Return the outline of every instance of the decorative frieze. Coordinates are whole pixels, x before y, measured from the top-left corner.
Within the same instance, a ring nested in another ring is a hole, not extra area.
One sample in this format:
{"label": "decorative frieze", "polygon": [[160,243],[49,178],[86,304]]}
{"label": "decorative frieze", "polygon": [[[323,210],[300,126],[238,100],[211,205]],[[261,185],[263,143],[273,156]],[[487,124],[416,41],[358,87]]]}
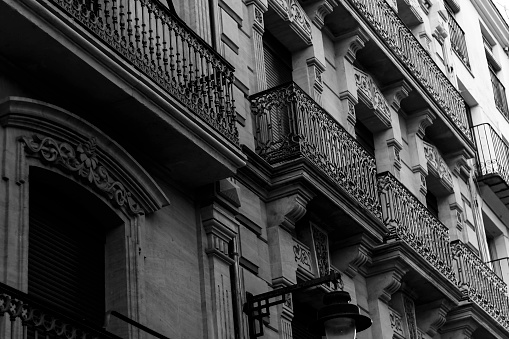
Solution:
{"label": "decorative frieze", "polygon": [[120,207],[125,207],[128,212],[134,215],[143,214],[145,213],[123,184],[112,176],[110,172],[100,161],[97,155],[97,140],[93,138],[74,146],[66,142],[60,142],[52,138],[33,135],[31,139],[23,136],[19,140],[26,146],[24,151],[33,156],[40,157],[44,162],[52,164],[80,178],[104,195],[116,205]]}
{"label": "decorative frieze", "polygon": [[269,0],[269,5],[279,16],[283,21],[288,22],[291,29],[303,40],[306,45],[312,45],[312,36],[311,21],[304,10],[300,4],[297,0]]}
{"label": "decorative frieze", "polygon": [[312,224],[311,227],[311,233],[313,242],[314,256],[315,264],[317,268],[317,276],[320,277],[328,275],[330,272],[330,263],[329,250],[328,237],[327,233],[322,230],[316,226]]}
{"label": "decorative frieze", "polygon": [[403,296],[403,302],[407,327],[409,336],[407,337],[410,339],[417,339],[417,326],[415,314],[415,308],[413,300],[406,296]]}
{"label": "decorative frieze", "polygon": [[428,171],[437,177],[441,181],[445,188],[452,192],[453,190],[453,182],[452,173],[449,168],[447,164],[442,157],[435,146],[427,142],[423,141],[424,150],[425,156],[427,160]]}
{"label": "decorative frieze", "polygon": [[307,272],[312,274],[311,256],[311,252],[309,248],[300,242],[294,239],[295,242],[293,248],[295,259],[298,265],[298,268],[302,269]]}
{"label": "decorative frieze", "polygon": [[372,77],[368,74],[355,67],[354,68],[354,74],[357,91],[359,97],[365,104],[368,108],[372,109],[374,113],[383,124],[388,128],[391,126],[391,115],[389,105],[381,91],[377,87]]}
{"label": "decorative frieze", "polygon": [[392,327],[393,332],[402,338],[404,338],[404,334],[402,324],[402,318],[400,314],[393,309],[389,307],[389,314],[391,329]]}

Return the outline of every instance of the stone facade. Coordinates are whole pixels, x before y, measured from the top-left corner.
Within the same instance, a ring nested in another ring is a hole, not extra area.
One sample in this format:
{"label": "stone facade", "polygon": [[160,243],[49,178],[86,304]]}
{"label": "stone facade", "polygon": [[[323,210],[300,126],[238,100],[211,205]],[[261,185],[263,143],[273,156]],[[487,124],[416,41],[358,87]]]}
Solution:
{"label": "stone facade", "polygon": [[[166,2],[133,0],[14,0],[0,2],[0,234],[0,337],[24,338],[23,333],[65,337],[65,333],[87,331],[100,338],[150,338],[143,328],[128,325],[116,312],[169,338],[250,339],[245,305],[248,293],[255,295],[340,272],[341,287],[374,323],[357,338],[458,339],[509,338],[508,202],[505,193],[509,191],[509,118],[505,89],[509,84],[509,28],[490,1],[474,0],[175,0]],[[315,338],[308,328],[321,305],[321,296],[339,287],[326,283],[287,296],[262,319],[263,338],[304,339]],[[78,249],[83,241],[72,220],[89,228],[99,235],[102,261],[83,279],[84,268],[66,252],[67,247],[91,264],[94,252]],[[100,288],[89,297],[108,315],[104,331],[98,323],[83,325],[95,313],[74,311],[73,299],[88,302],[76,289],[101,276]],[[76,246],[58,237],[60,231],[76,238]]]}

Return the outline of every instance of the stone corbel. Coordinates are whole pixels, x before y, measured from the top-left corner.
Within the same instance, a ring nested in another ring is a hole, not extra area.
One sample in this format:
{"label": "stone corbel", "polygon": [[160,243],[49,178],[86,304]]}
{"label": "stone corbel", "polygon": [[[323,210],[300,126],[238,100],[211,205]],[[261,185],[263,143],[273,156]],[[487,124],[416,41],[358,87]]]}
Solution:
{"label": "stone corbel", "polygon": [[353,279],[363,267],[363,266],[371,261],[372,254],[371,249],[373,246],[366,237],[361,234],[361,235],[354,236],[341,243],[335,243],[331,246],[339,250],[331,250],[331,263],[337,268],[349,277]]}
{"label": "stone corbel", "polygon": [[420,329],[432,337],[433,337],[437,334],[439,329],[445,324],[446,320],[447,313],[451,310],[454,305],[449,301],[445,299],[441,299],[424,305],[419,305],[416,310],[417,319]]}
{"label": "stone corbel", "polygon": [[334,36],[334,41],[336,41],[336,55],[344,56],[349,62],[353,64],[356,58],[356,53],[365,46],[365,42],[369,41],[369,37],[365,31],[360,28],[354,30],[339,36]]}
{"label": "stone corbel", "polygon": [[409,146],[411,155],[411,168],[414,175],[414,183],[416,190],[420,193],[419,198],[422,203],[425,203],[425,198],[427,191],[426,181],[427,171],[427,159],[424,150],[423,139],[425,135],[425,129],[430,126],[436,117],[431,110],[427,109],[420,112],[412,114],[407,121],[407,126]]}
{"label": "stone corbel", "polygon": [[314,98],[317,103],[321,104],[321,95],[323,91],[322,73],[325,71],[325,66],[315,57],[307,58],[306,62],[308,67],[308,77],[310,81],[313,85]]}
{"label": "stone corbel", "polygon": [[335,0],[320,0],[306,7],[306,11],[309,17],[313,23],[317,28],[321,30],[323,28],[324,24],[325,17],[333,11],[334,7],[338,6],[338,2]]}
{"label": "stone corbel", "polygon": [[389,85],[384,87],[382,90],[385,97],[390,106],[397,112],[399,112],[401,105],[401,101],[406,98],[413,89],[406,81],[402,80]]}
{"label": "stone corbel", "polygon": [[441,335],[441,338],[464,339],[473,339],[472,335],[475,330],[479,327],[479,324],[470,316],[463,314],[454,315],[448,315],[447,322],[442,327],[439,331]]}
{"label": "stone corbel", "polygon": [[468,162],[468,153],[463,150],[453,154],[449,154],[447,157],[447,163],[451,166],[453,174],[459,177],[465,178],[469,178],[471,174],[472,168]]}
{"label": "stone corbel", "polygon": [[217,204],[212,204],[201,209],[202,224],[207,236],[207,243],[205,251],[207,255],[216,257],[228,264],[232,264],[233,262],[229,255],[229,244],[237,234],[238,222],[230,213]]}
{"label": "stone corbel", "polygon": [[412,115],[408,120],[407,126],[408,134],[416,134],[420,139],[424,138],[426,128],[430,126],[436,118],[436,116],[430,109],[426,109],[416,113],[412,114]]}
{"label": "stone corbel", "polygon": [[390,150],[389,154],[389,158],[391,162],[392,162],[394,167],[398,172],[400,171],[402,166],[401,164],[400,153],[403,147],[399,141],[393,138],[388,140],[387,141],[387,145],[389,150]]}
{"label": "stone corbel", "polygon": [[369,296],[367,297],[371,300],[379,299],[385,303],[387,303],[391,300],[391,296],[400,289],[403,276],[410,270],[401,262],[399,260],[395,262],[391,260],[379,263],[373,262],[370,270],[368,273],[367,283]]}
{"label": "stone corbel", "polygon": [[306,205],[311,200],[311,196],[307,192],[303,194],[299,192],[287,196],[281,197],[268,203],[267,206],[267,224],[268,228],[278,226],[290,232],[294,230],[296,222],[304,216],[306,212]]}

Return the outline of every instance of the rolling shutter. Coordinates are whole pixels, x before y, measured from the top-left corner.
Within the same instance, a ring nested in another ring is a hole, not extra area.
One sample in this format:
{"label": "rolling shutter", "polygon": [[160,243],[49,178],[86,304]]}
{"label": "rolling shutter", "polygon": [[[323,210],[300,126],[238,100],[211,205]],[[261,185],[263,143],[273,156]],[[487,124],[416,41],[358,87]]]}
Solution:
{"label": "rolling shutter", "polygon": [[104,233],[97,227],[97,223],[68,199],[58,198],[48,190],[37,190],[30,187],[30,209],[28,267],[28,293],[38,298],[50,307],[56,308],[66,315],[80,320],[85,319],[97,325],[102,325],[104,319],[105,305],[105,291],[104,263],[105,259],[104,242]]}
{"label": "rolling shutter", "polygon": [[284,83],[292,81],[292,60],[291,53],[273,37],[267,32],[263,35],[265,68],[268,89],[272,88]]}

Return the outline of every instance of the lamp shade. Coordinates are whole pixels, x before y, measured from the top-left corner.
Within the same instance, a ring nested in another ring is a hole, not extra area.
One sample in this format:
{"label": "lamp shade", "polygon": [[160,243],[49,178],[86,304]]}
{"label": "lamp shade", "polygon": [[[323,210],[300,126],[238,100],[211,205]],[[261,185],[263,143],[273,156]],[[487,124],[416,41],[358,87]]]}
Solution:
{"label": "lamp shade", "polygon": [[[334,291],[326,294],[323,299],[324,306],[317,313],[317,320],[311,325],[310,330],[315,333],[323,336],[326,335],[325,330],[325,323],[332,319],[352,319],[354,322],[355,331],[358,332],[362,331],[370,327],[372,323],[371,318],[360,314],[358,306],[350,303],[351,299],[347,291]],[[335,325],[341,327],[345,322],[340,321]],[[334,326],[334,322],[326,324],[329,326]],[[340,329],[346,331],[346,329]]]}

